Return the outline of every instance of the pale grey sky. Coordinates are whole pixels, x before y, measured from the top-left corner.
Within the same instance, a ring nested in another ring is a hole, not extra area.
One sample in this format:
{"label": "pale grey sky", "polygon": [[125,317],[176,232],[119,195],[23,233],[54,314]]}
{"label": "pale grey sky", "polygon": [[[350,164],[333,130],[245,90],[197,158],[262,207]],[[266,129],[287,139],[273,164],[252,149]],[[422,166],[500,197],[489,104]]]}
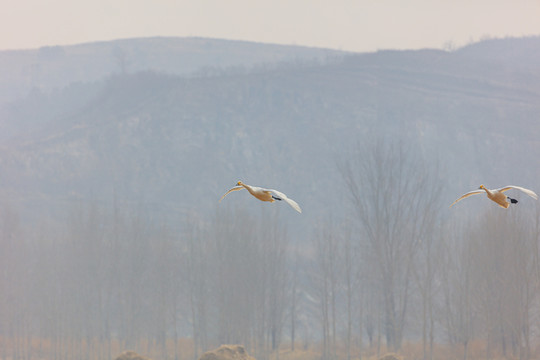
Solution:
{"label": "pale grey sky", "polygon": [[0,0],[3,6],[0,15],[0,49],[22,49],[136,37],[163,36],[193,36],[312,46],[362,52],[394,48],[441,48],[445,42],[451,41],[460,46],[487,36],[494,37],[540,35],[540,0],[290,0],[49,0]]}

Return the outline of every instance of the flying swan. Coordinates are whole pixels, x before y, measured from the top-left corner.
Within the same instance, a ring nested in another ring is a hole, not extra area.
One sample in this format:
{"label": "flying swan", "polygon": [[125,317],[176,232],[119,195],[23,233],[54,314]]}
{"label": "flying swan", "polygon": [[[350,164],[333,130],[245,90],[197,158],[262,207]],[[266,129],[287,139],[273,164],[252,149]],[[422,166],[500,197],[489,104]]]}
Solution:
{"label": "flying swan", "polygon": [[220,201],[227,195],[231,192],[241,190],[245,188],[249,193],[258,199],[262,201],[274,202],[276,200],[280,201],[283,200],[285,201],[298,212],[301,213],[302,211],[299,205],[293,200],[289,198],[284,194],[276,190],[272,189],[267,189],[248,185],[238,181],[236,186],[227,191],[219,200]]}
{"label": "flying swan", "polygon": [[536,200],[538,197],[536,193],[531,190],[522,187],[516,186],[506,186],[502,188],[496,189],[487,189],[484,185],[480,185],[479,189],[464,194],[452,203],[450,206],[451,207],[456,203],[461,200],[470,196],[482,193],[485,191],[489,199],[495,202],[500,206],[507,209],[510,205],[510,203],[514,204],[518,202],[517,200],[506,196],[504,192],[511,189],[516,189],[521,191],[530,196]]}

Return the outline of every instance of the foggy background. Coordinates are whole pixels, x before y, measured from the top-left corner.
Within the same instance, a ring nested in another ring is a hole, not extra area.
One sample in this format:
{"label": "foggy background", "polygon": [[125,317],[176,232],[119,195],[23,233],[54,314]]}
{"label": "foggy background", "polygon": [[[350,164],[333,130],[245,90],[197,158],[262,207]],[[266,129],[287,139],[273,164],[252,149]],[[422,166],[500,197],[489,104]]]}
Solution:
{"label": "foggy background", "polygon": [[[191,359],[222,343],[241,343],[257,358],[292,357],[299,351],[311,358],[344,359],[368,357],[390,350],[427,358],[510,356],[524,358],[538,357],[539,248],[540,211],[537,202],[521,193],[511,193],[520,203],[504,211],[481,195],[448,208],[454,199],[482,184],[492,188],[515,184],[539,192],[540,37],[486,39],[459,48],[450,43],[444,49],[392,50],[364,53],[194,37],[132,39],[0,52],[0,356],[5,358],[108,359],[127,348],[158,358]],[[261,203],[245,192],[235,192],[218,204],[219,197],[238,181],[281,190],[303,207],[300,215],[284,203]]]}
{"label": "foggy background", "polygon": [[460,47],[488,36],[495,37],[520,37],[540,34],[540,3],[536,0],[522,0],[510,2],[505,0],[444,1],[412,0],[405,2],[398,0],[336,0],[331,2],[316,0],[275,0],[270,2],[242,0],[230,0],[225,3],[218,0],[181,1],[175,0],[119,0],[112,2],[105,0],[83,1],[57,0],[50,2],[27,0],[6,3],[7,10],[0,13],[0,49],[7,50],[38,48],[43,46],[68,45],[98,41],[157,36],[219,38],[288,45],[300,45],[358,52],[369,52],[384,49],[404,49],[439,48],[450,42]]}

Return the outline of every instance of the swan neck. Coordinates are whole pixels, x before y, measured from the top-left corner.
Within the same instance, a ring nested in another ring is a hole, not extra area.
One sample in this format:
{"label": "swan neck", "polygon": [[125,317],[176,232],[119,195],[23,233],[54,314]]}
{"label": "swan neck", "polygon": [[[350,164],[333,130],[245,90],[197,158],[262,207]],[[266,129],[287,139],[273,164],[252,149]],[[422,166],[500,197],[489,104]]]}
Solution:
{"label": "swan neck", "polygon": [[250,185],[249,185],[242,183],[241,186],[242,186],[252,194],[254,193],[253,190]]}

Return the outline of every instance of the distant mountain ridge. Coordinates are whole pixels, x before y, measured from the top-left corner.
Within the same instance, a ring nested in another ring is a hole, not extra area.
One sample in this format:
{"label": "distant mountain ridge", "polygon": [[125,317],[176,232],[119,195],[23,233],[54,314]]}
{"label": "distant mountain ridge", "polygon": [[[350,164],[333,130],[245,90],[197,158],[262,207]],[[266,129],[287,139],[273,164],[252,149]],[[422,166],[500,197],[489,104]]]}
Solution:
{"label": "distant mountain ridge", "polygon": [[343,56],[345,52],[326,49],[297,46],[278,45],[241,41],[191,37],[150,37],[98,42],[64,46],[48,46],[37,49],[0,51],[0,104],[24,96],[33,88],[48,90],[63,87],[76,82],[94,82],[114,74],[152,71],[184,76],[217,68],[242,67],[247,68],[282,62],[294,62],[325,61],[328,57]]}

